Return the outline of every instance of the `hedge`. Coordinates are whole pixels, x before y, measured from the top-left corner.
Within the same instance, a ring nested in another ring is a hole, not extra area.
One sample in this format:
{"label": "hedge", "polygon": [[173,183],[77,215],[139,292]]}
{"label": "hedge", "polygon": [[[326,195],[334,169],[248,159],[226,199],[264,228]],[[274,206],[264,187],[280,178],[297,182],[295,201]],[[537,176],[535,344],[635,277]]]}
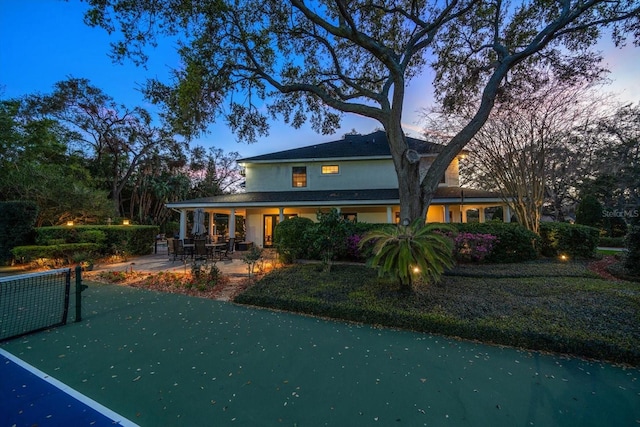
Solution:
{"label": "hedge", "polygon": [[23,246],[14,247],[11,252],[16,259],[21,262],[30,262],[41,258],[57,260],[63,260],[71,264],[74,260],[74,255],[80,253],[96,253],[100,251],[100,245],[93,243],[68,243],[66,244],[49,245],[43,246],[39,245]]}
{"label": "hedge", "polygon": [[142,225],[117,226],[97,225],[80,225],[78,226],[63,226],[41,227],[36,229],[36,243],[40,245],[50,245],[60,241],[68,243],[83,243],[88,242],[100,244],[100,253],[107,254],[122,252],[132,255],[144,255],[152,253],[155,238],[159,231],[159,227]]}
{"label": "hedge", "polygon": [[599,229],[587,226],[575,224],[555,222],[549,223],[540,223],[540,234],[542,239],[541,254],[548,257],[555,257],[561,254],[566,254],[574,258],[589,258],[593,257],[599,242]]}
{"label": "hedge", "polygon": [[537,248],[540,244],[540,237],[519,224],[515,223],[487,222],[489,223],[455,223],[447,224],[452,226],[460,232],[487,234],[495,235],[498,239],[491,252],[484,260],[484,262],[491,263],[510,263],[536,259],[538,257]]}

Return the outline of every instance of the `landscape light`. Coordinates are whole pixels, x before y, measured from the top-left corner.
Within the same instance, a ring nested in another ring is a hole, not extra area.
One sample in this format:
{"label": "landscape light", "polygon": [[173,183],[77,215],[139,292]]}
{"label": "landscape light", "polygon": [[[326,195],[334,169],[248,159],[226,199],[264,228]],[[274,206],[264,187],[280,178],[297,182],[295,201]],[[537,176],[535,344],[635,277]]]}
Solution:
{"label": "landscape light", "polygon": [[124,219],[122,223],[124,225],[130,225],[130,221],[128,219]]}
{"label": "landscape light", "polygon": [[67,221],[66,224],[68,226],[73,226],[74,224],[74,222],[72,221]]}

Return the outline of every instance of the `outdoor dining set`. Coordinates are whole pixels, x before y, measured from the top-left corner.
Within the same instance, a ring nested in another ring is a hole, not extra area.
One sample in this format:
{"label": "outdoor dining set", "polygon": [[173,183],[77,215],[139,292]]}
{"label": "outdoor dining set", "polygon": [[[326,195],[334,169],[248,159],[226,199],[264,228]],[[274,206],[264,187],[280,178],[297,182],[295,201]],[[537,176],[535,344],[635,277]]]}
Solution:
{"label": "outdoor dining set", "polygon": [[219,260],[230,259],[229,252],[229,242],[224,241],[205,239],[176,239],[168,238],[167,243],[168,253],[172,260],[186,260],[187,258],[201,260]]}

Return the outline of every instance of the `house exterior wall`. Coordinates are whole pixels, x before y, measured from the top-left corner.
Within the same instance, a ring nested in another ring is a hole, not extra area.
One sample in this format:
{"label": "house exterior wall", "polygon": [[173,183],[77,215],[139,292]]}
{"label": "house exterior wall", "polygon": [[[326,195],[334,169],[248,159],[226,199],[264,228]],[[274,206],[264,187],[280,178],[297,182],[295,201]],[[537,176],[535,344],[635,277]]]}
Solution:
{"label": "house exterior wall", "polygon": [[[379,160],[333,161],[319,161],[280,163],[247,163],[245,171],[245,187],[247,192],[275,191],[344,190],[370,188],[397,188],[398,184],[396,172],[391,159],[381,159]],[[446,186],[459,186],[459,178],[458,159],[456,158],[450,165],[445,174],[445,182],[440,184]],[[306,166],[307,182],[306,187],[293,187],[292,182],[292,167]],[[434,159],[422,157],[420,167],[420,174],[422,179]],[[336,174],[322,174],[322,166],[337,166],[340,171]]]}
{"label": "house exterior wall", "polygon": [[[247,164],[245,172],[246,181],[245,185],[246,191],[256,192],[265,191],[277,191],[341,190],[371,188],[398,188],[397,178],[393,164],[390,160],[365,160],[363,161],[320,161],[281,163],[261,163]],[[305,166],[307,175],[307,187],[292,187],[292,167]],[[338,174],[321,174],[322,166],[338,166],[339,170]]]}
{"label": "house exterior wall", "polygon": [[[440,184],[440,186],[452,186],[456,187],[459,186],[459,165],[458,158],[455,158],[450,164],[447,169],[445,173],[445,182]],[[423,157],[420,161],[420,178],[423,179],[432,163],[434,159],[431,157]]]}

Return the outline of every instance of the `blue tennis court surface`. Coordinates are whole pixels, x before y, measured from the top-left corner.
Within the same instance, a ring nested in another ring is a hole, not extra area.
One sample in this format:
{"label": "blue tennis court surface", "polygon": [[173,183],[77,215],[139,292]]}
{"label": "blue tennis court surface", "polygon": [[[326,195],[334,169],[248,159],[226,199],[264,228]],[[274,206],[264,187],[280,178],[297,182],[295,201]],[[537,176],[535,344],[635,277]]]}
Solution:
{"label": "blue tennis court surface", "polygon": [[65,385],[5,351],[0,348],[0,426],[40,426],[89,426],[96,427],[120,425],[133,427],[137,425],[105,407]]}

